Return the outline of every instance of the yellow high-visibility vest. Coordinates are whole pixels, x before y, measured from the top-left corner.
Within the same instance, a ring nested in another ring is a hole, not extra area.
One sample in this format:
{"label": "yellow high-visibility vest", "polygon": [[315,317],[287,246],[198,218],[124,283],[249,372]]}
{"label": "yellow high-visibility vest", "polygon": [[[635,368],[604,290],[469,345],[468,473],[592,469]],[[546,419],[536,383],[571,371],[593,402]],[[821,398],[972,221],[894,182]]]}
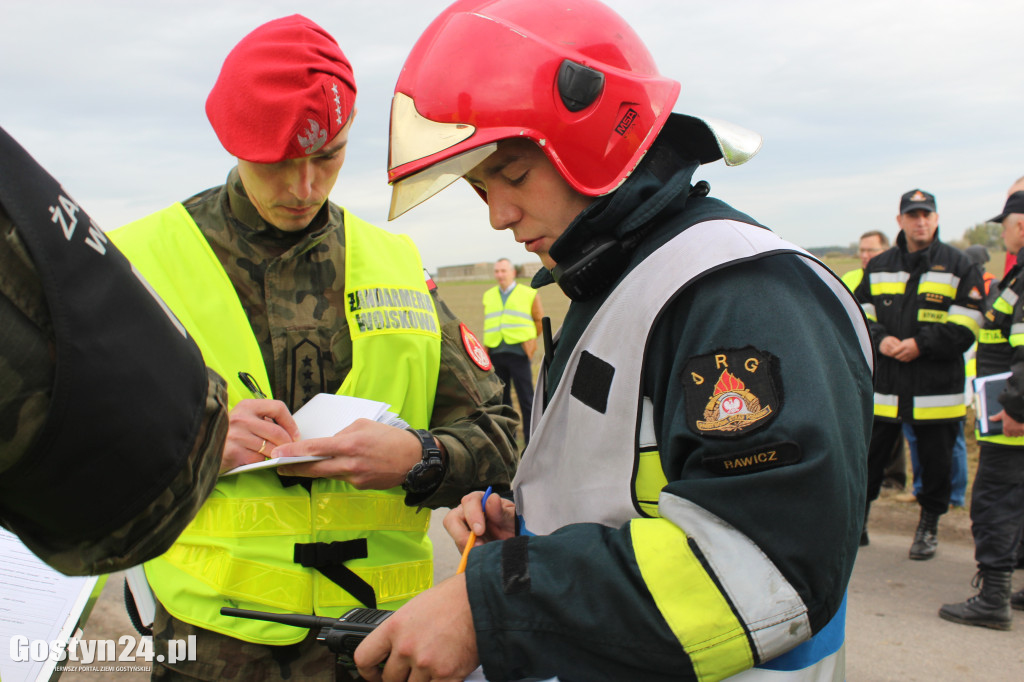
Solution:
{"label": "yellow high-visibility vest", "polygon": [[[284,487],[273,471],[257,471],[224,478],[169,552],[146,564],[146,575],[157,598],[173,616],[194,625],[250,642],[279,645],[295,643],[306,637],[306,630],[278,624],[219,615],[221,606],[337,617],[360,602],[320,572],[293,562],[296,543],[335,542],[366,538],[368,556],[343,564],[373,588],[379,609],[394,609],[432,584],[432,546],[426,534],[430,512],[405,506],[403,490],[358,490],[344,482],[315,478],[310,492],[300,485]],[[428,428],[440,364],[440,327],[432,298],[427,290],[419,254],[407,236],[390,234],[345,212],[345,311],[353,344],[352,368],[337,393],[385,402],[413,428]],[[230,407],[250,395],[237,377],[238,371],[249,371],[266,391],[270,387],[259,346],[228,276],[184,206],[176,205],[114,231],[110,236],[195,337],[207,364],[228,381]]]}
{"label": "yellow high-visibility vest", "polygon": [[855,291],[863,279],[864,271],[862,267],[857,269],[849,271],[840,277],[843,282],[851,292]]}
{"label": "yellow high-visibility vest", "polygon": [[502,341],[512,346],[537,337],[536,326],[532,316],[532,306],[538,291],[527,286],[515,283],[503,305],[500,288],[496,286],[486,291],[483,296],[484,314],[484,345],[490,348],[498,347]]}

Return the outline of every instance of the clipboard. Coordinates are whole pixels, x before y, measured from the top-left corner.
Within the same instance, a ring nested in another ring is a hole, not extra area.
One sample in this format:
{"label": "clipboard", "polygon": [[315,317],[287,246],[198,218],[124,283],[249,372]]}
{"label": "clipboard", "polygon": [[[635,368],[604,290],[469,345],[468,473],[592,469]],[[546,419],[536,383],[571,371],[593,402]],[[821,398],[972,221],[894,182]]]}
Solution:
{"label": "clipboard", "polygon": [[1003,431],[1002,422],[990,422],[990,418],[1004,409],[997,399],[1003,391],[1012,372],[1006,372],[975,378],[972,383],[974,391],[974,404],[976,420],[976,430],[979,436],[990,436],[1001,435]]}
{"label": "clipboard", "polygon": [[57,642],[65,648],[73,636],[79,635],[105,579],[95,576],[67,576],[50,567],[32,553],[14,534],[0,527],[0,579],[5,584],[0,594],[0,651],[0,677],[5,682],[43,682],[59,675],[54,669],[68,661],[57,661],[52,650],[46,660],[37,662],[31,654],[26,661],[14,661],[10,655],[12,637],[25,637],[29,641],[42,640],[48,643]]}

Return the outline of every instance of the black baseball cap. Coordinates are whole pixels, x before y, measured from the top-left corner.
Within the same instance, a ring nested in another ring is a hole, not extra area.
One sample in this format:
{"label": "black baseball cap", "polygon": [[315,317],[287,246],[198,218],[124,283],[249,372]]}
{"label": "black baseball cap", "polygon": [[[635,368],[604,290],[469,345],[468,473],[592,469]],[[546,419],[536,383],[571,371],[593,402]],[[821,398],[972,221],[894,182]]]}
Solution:
{"label": "black baseball cap", "polygon": [[1001,223],[1009,214],[1016,213],[1024,213],[1024,191],[1018,191],[1013,193],[1008,197],[1003,210],[1001,214],[990,219],[987,222]]}
{"label": "black baseball cap", "polygon": [[904,214],[914,210],[922,209],[931,212],[936,212],[936,204],[934,195],[919,189],[914,189],[902,195],[900,203],[900,214]]}

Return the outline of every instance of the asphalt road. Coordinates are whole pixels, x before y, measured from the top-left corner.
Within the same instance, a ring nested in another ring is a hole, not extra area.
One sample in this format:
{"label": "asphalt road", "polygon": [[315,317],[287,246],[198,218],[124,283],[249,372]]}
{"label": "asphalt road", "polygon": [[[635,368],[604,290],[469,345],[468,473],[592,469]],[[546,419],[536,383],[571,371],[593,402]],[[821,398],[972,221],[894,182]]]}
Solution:
{"label": "asphalt road", "polygon": [[[849,592],[847,632],[847,680],[876,682],[955,681],[1016,682],[1024,681],[1024,612],[1014,612],[1015,629],[1008,632],[958,625],[939,619],[936,612],[943,603],[960,601],[974,593],[969,583],[975,571],[966,515],[962,510],[943,517],[938,556],[923,563],[906,559],[916,515],[916,505],[898,505],[882,500],[872,516],[871,544],[859,553]],[[122,579],[115,575],[109,581],[86,627],[84,637],[116,640],[122,635],[134,633],[121,604]],[[459,559],[439,523],[444,514],[436,511],[431,531],[437,550],[436,573],[440,579],[453,573]],[[149,679],[146,672],[106,673],[65,673],[61,680],[131,682]],[[1024,571],[1019,571],[1014,581],[1015,590],[1024,587]]]}
{"label": "asphalt road", "polygon": [[[942,604],[962,601],[975,593],[969,583],[975,572],[972,544],[943,540],[940,526],[940,545],[936,557],[928,561],[912,561],[907,558],[911,534],[872,533],[870,545],[859,552],[849,591],[847,630],[847,679],[877,682],[952,681],[1019,682],[1024,679],[1024,612],[1014,611],[1015,629],[1007,632],[955,624],[938,618],[937,611]],[[1024,587],[1024,572],[1018,571],[1014,580],[1015,590]]]}

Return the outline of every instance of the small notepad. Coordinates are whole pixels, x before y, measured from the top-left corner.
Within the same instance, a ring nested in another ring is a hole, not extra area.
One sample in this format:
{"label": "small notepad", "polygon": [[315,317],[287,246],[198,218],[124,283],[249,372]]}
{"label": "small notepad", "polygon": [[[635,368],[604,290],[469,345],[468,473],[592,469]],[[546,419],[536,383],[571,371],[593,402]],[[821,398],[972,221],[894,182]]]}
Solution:
{"label": "small notepad", "polygon": [[[389,411],[390,404],[348,396],[322,393],[317,395],[293,414],[302,439],[332,437],[358,419],[365,418],[399,428],[408,428],[407,424],[396,414]],[[225,472],[220,476],[227,476],[245,472],[324,459],[328,456],[311,455],[298,457],[279,457],[240,466]]]}

